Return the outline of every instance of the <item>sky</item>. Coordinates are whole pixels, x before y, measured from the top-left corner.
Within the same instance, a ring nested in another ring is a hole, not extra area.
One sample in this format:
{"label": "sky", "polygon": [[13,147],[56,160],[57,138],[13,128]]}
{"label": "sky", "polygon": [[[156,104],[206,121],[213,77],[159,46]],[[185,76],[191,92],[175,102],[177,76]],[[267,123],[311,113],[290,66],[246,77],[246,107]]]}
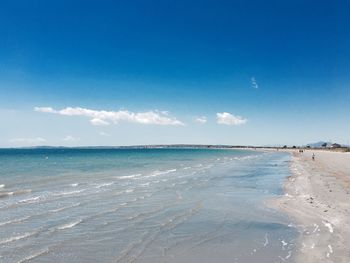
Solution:
{"label": "sky", "polygon": [[308,1],[302,0],[270,1],[175,0],[83,1],[48,1],[2,0],[0,7],[0,147],[13,147],[43,145],[75,146],[161,144],[183,143],[194,144],[271,145],[301,145],[322,140],[348,144],[350,140],[350,32],[349,1]]}

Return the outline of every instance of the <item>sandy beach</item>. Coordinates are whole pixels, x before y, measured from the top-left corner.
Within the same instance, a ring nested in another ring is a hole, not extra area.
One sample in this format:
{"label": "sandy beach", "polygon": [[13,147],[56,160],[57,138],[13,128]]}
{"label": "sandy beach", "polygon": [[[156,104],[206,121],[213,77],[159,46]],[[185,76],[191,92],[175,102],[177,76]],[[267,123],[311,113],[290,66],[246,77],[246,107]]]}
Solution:
{"label": "sandy beach", "polygon": [[[273,205],[285,212],[295,221],[301,234],[297,251],[296,262],[308,263],[325,262],[350,262],[350,153],[346,153],[326,151],[318,151],[308,150],[302,154],[297,151],[291,151],[292,157],[292,161],[290,165],[293,175],[289,177],[285,184],[285,195],[281,198],[273,201]],[[315,153],[315,161],[312,160],[312,153]]]}

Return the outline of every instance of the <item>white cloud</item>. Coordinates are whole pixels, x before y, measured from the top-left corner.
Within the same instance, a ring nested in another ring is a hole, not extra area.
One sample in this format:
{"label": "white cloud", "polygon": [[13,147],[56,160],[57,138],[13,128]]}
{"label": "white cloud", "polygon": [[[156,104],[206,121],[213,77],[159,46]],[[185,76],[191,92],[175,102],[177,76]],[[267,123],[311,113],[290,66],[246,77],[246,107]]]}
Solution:
{"label": "white cloud", "polygon": [[10,139],[10,143],[12,144],[19,145],[24,145],[28,146],[37,145],[46,142],[46,139],[39,137],[35,137],[37,138],[16,138]]}
{"label": "white cloud", "polygon": [[95,118],[93,119],[92,119],[89,121],[93,124],[91,125],[100,126],[107,126],[111,123],[108,123],[108,122],[101,119]]}
{"label": "white cloud", "polygon": [[245,124],[247,121],[247,119],[245,119],[240,116],[236,116],[226,112],[222,112],[224,113],[217,113],[217,123],[220,124],[236,126]]}
{"label": "white cloud", "polygon": [[152,111],[142,112],[136,113],[125,110],[113,111],[97,110],[93,110],[84,108],[76,107],[68,107],[60,110],[56,110],[50,107],[35,107],[34,110],[38,112],[50,113],[62,115],[67,116],[84,116],[90,118],[90,121],[93,125],[102,126],[108,125],[112,123],[118,123],[124,121],[142,124],[169,125],[184,125],[182,122],[173,117],[169,116],[168,112],[162,111]]}
{"label": "white cloud", "polygon": [[79,138],[76,138],[70,135],[65,136],[62,140],[67,142],[71,142],[79,140]]}
{"label": "white cloud", "polygon": [[207,121],[207,117],[205,116],[199,116],[201,117],[196,117],[195,120],[195,122],[202,124],[205,124]]}
{"label": "white cloud", "polygon": [[102,131],[98,133],[100,134],[98,135],[103,136],[111,136],[107,133]]}
{"label": "white cloud", "polygon": [[256,89],[260,88],[259,87],[257,82],[254,76],[253,78],[252,76],[251,81],[251,86]]}
{"label": "white cloud", "polygon": [[50,113],[54,113],[56,112],[53,108],[49,107],[35,107],[34,110],[40,112]]}

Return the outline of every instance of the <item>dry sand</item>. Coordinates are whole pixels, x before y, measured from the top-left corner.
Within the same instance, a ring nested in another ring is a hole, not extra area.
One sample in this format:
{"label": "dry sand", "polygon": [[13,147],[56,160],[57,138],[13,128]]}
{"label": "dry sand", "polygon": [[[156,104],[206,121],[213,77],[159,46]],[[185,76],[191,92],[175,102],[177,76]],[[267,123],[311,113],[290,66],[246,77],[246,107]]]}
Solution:
{"label": "dry sand", "polygon": [[[297,249],[296,262],[305,263],[327,262],[346,263],[350,263],[350,153],[345,153],[325,151],[316,151],[308,150],[301,154],[297,151],[292,151],[292,157],[291,168],[293,175],[289,177],[285,185],[285,194],[283,197],[273,201],[273,205],[284,211],[297,222],[297,227],[300,231],[300,236],[299,245]],[[313,162],[311,153],[315,153],[316,157]]]}

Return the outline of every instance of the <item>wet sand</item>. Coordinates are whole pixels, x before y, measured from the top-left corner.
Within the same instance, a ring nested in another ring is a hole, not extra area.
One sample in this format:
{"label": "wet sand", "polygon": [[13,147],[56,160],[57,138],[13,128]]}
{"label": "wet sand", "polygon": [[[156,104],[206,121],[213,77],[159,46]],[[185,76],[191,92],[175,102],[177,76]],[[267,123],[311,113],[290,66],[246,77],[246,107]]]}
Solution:
{"label": "wet sand", "polygon": [[[327,262],[346,263],[350,262],[350,153],[345,153],[325,151],[315,151],[309,150],[303,153],[295,151],[290,151],[292,155],[291,168],[293,175],[288,178],[285,184],[285,195],[281,198],[272,201],[272,205],[287,213],[296,223],[300,233],[299,245],[296,252],[296,262],[306,263]],[[311,153],[315,153],[316,157],[313,162]]]}

